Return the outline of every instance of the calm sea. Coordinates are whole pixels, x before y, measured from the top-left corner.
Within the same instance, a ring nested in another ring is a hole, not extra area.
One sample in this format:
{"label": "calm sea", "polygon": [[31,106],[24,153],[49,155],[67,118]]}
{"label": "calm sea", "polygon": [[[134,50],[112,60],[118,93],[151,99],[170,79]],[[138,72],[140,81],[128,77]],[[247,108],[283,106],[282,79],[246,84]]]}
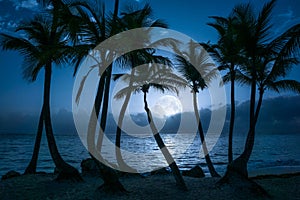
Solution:
{"label": "calm sea", "polygon": [[[300,134],[296,135],[257,135],[255,146],[249,164],[249,171],[274,167],[287,169],[292,168],[299,168],[300,164]],[[15,170],[23,173],[31,157],[34,143],[35,135],[0,134],[0,176],[11,170]],[[82,160],[88,158],[89,154],[78,136],[70,135],[60,135],[56,137],[59,150],[63,158],[69,163],[80,170],[80,164]],[[161,164],[161,154],[153,138],[136,138],[128,136],[123,136],[121,145],[129,152],[149,153],[147,158],[154,167]],[[198,136],[184,153],[177,157],[176,161],[181,169],[189,169],[197,164],[201,165],[205,173],[208,173],[204,158],[199,157],[200,148]],[[225,171],[227,162],[227,137],[220,137],[218,141],[210,153],[213,162],[218,172],[222,174]],[[45,137],[43,137],[39,156],[38,171],[53,172],[54,166],[49,153]],[[170,151],[176,154],[177,145],[174,145],[174,134],[161,134]],[[234,138],[234,156],[236,157],[242,150],[245,138],[240,136]],[[185,141],[185,137],[181,137],[179,143],[184,144],[190,141]],[[114,152],[110,153],[106,151],[106,156],[114,157]],[[144,161],[136,160],[130,164],[139,164]],[[113,143],[113,136],[110,137]]]}

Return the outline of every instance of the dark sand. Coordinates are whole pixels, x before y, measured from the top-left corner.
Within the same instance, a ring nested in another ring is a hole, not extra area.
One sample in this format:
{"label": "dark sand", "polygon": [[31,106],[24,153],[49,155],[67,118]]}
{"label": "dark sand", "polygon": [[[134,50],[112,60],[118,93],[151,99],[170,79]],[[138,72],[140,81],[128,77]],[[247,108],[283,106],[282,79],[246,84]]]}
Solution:
{"label": "dark sand", "polygon": [[[80,183],[75,183],[67,181],[61,182],[54,181],[55,176],[52,174],[40,174],[38,175],[22,175],[22,176],[0,181],[0,199],[7,200],[29,199],[62,200],[71,200],[75,199],[79,200],[100,199],[161,199],[249,199],[257,199],[257,196],[237,190],[228,186],[219,188],[214,185],[220,178],[198,178],[184,177],[189,190],[185,193],[176,187],[174,179],[171,174],[159,175],[154,175],[146,177],[142,177],[138,175],[132,175],[119,178],[129,193],[127,194],[106,194],[94,191],[102,184],[102,180],[98,177],[84,176],[84,182]],[[300,173],[295,174],[277,175],[260,176],[252,179],[264,188],[272,197],[272,199],[300,199]]]}

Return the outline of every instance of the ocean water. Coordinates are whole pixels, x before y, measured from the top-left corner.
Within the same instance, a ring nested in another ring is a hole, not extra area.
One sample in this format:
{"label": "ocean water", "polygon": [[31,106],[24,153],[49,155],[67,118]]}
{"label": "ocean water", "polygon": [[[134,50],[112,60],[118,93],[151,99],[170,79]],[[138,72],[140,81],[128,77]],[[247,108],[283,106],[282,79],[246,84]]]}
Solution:
{"label": "ocean water", "polygon": [[[249,162],[248,169],[252,171],[274,167],[286,169],[293,168],[299,168],[300,164],[300,134],[296,135],[257,135],[253,152]],[[0,177],[11,169],[23,173],[30,160],[33,149],[35,135],[5,134],[0,134]],[[169,150],[175,158],[180,169],[189,169],[198,164],[199,164],[207,175],[208,171],[204,158],[199,154],[202,152],[198,135],[191,143],[184,135],[176,139],[175,134],[161,134]],[[153,138],[154,137],[140,138],[133,137],[123,134],[121,145],[126,151],[144,155],[143,159],[135,157],[136,158],[129,157],[124,154],[125,160],[132,166],[144,164],[153,168],[158,167],[164,164],[164,160]],[[56,138],[58,148],[63,158],[70,164],[80,170],[80,164],[83,159],[89,158],[88,152],[77,135],[58,135]],[[219,137],[217,142],[209,153],[217,171],[222,174],[225,171],[227,163],[227,137]],[[54,172],[54,165],[49,153],[45,136],[43,136],[41,146],[38,163],[38,171]],[[245,138],[237,135],[234,139],[233,147],[234,157],[238,156],[242,151]],[[103,153],[104,157],[114,162],[115,160],[113,149],[107,149],[103,146]],[[184,152],[178,153],[178,149],[185,148],[181,146],[189,146]],[[114,143],[114,136],[111,135],[107,137]]]}

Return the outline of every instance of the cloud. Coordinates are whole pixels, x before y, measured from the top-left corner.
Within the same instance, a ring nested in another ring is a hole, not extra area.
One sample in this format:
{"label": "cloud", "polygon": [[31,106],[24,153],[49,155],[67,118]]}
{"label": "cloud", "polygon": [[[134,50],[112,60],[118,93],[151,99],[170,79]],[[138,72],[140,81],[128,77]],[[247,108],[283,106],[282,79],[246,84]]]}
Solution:
{"label": "cloud", "polygon": [[[272,98],[264,100],[262,106],[256,130],[257,130],[257,134],[299,134],[300,126],[300,95],[296,96],[289,96]],[[39,117],[38,114],[27,114],[15,112],[9,113],[0,113],[0,133],[35,133],[37,126]],[[72,112],[65,109],[62,109],[52,115],[52,123],[55,134],[77,134],[73,119]],[[184,125],[182,131],[188,132],[190,127],[194,127],[195,120],[195,116],[193,112],[185,112],[187,113],[177,114],[172,116],[167,119],[164,126],[161,131],[164,133],[176,133],[179,127],[182,116],[183,118],[188,119]],[[236,114],[234,135],[244,135],[247,133],[249,125],[249,101],[239,104],[236,108]],[[134,122],[140,126],[144,126],[148,125],[146,113],[131,114],[130,117]],[[211,112],[209,109],[201,109],[200,114],[204,130],[206,131],[210,122]],[[111,112],[107,119],[107,133],[115,133],[116,129],[116,123]],[[230,111],[230,107],[227,105],[227,111],[226,122],[222,134],[228,134]],[[127,119],[125,117],[124,123],[125,125]]]}
{"label": "cloud", "polygon": [[[0,118],[0,133],[17,133],[32,134],[36,133],[39,117],[39,113],[33,114],[26,114],[19,112],[12,112],[8,113],[1,113]],[[58,134],[76,134],[76,131],[75,126],[73,121],[72,112],[68,111],[64,109],[62,109],[52,115],[52,123],[54,132]]]}
{"label": "cloud", "polygon": [[10,0],[14,3],[16,10],[19,10],[20,8],[31,9],[29,10],[34,10],[38,8],[38,4],[36,0]]}
{"label": "cloud", "polygon": [[21,1],[23,0],[10,0],[8,1],[0,1],[0,10],[1,14],[0,23],[0,30],[3,31],[3,30],[8,31],[14,31],[15,27],[23,21],[24,16],[26,16],[26,20],[27,19],[32,16],[37,12],[38,12],[38,5],[36,1],[37,0],[27,0]]}
{"label": "cloud", "polygon": [[287,12],[278,14],[277,16],[276,23],[277,27],[275,29],[275,34],[280,34],[288,28],[293,25],[300,22],[300,17],[297,17],[291,7],[288,7],[288,8]]}

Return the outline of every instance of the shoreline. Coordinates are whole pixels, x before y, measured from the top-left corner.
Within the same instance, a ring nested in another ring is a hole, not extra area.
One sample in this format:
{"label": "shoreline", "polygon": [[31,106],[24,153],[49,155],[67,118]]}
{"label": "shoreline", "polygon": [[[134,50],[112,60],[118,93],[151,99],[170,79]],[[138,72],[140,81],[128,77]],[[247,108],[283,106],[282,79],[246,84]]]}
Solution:
{"label": "shoreline", "polygon": [[249,172],[249,176],[250,178],[254,178],[258,176],[278,176],[286,174],[296,174],[300,173],[300,166],[276,166],[272,167],[266,167],[253,170],[250,170]]}
{"label": "shoreline", "polygon": [[[143,199],[147,200],[156,199],[199,199],[200,196],[203,199],[231,199],[235,200],[243,198],[252,199],[256,199],[258,197],[244,191],[238,191],[228,186],[219,188],[214,185],[220,179],[211,177],[195,178],[183,176],[188,188],[188,192],[183,192],[176,187],[174,178],[170,173],[166,174],[158,174],[146,176],[134,175],[127,175],[120,177],[120,181],[129,192],[128,194],[107,194],[99,192],[95,192],[98,187],[103,183],[100,177],[88,175],[83,175],[84,182],[75,183],[68,181],[58,182],[54,180],[55,174],[47,174],[24,175],[0,181],[0,199],[16,199],[54,199],[59,200],[76,199],[80,200],[95,199]],[[272,174],[259,175],[250,178],[260,185],[270,194],[273,199],[300,199],[300,172],[296,173]]]}

